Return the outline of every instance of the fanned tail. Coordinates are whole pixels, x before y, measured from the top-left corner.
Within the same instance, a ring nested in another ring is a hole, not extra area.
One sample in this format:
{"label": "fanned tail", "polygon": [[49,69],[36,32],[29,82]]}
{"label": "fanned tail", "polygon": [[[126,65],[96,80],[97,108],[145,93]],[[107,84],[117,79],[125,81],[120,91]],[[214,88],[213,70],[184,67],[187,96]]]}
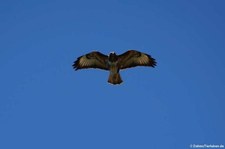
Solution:
{"label": "fanned tail", "polygon": [[119,73],[110,73],[108,80],[108,82],[114,85],[119,84],[123,82]]}

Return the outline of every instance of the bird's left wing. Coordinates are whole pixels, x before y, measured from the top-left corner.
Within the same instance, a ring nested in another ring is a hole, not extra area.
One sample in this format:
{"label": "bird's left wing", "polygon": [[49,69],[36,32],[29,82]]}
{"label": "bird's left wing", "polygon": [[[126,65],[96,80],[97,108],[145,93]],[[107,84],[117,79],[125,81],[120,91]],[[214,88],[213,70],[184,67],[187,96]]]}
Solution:
{"label": "bird's left wing", "polygon": [[118,60],[118,64],[120,68],[120,69],[124,69],[132,67],[141,66],[147,66],[154,67],[156,66],[156,62],[154,58],[153,58],[149,55],[145,53],[140,52],[135,50],[130,50],[126,52],[120,55],[119,54]]}
{"label": "bird's left wing", "polygon": [[92,52],[82,56],[78,57],[76,61],[74,62],[73,67],[75,70],[89,68],[97,68],[105,70],[108,70],[107,62],[108,56],[105,55],[97,51],[94,51]]}

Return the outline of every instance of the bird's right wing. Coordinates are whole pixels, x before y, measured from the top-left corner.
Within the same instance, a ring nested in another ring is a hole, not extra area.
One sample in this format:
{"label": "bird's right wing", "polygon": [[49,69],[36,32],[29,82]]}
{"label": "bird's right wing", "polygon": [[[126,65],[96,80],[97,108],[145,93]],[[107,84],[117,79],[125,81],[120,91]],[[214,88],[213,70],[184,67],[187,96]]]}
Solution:
{"label": "bird's right wing", "polygon": [[92,68],[96,68],[106,70],[108,70],[107,62],[108,58],[109,57],[99,52],[95,51],[92,52],[82,56],[78,57],[76,61],[74,62],[73,67],[76,70],[81,69]]}

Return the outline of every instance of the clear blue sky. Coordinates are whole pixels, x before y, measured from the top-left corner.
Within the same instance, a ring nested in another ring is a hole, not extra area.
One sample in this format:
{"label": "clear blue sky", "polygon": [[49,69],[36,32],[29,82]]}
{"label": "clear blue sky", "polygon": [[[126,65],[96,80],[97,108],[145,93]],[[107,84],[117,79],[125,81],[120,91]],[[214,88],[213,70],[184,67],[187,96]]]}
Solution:
{"label": "clear blue sky", "polygon": [[[59,1],[41,0],[23,1],[9,0],[0,2],[0,149],[7,149],[134,149],[188,149],[190,144],[225,144],[225,76],[225,16],[225,0],[186,0],[182,1],[114,0],[107,1],[103,0],[69,0]],[[107,54],[112,51],[120,54],[129,49],[136,49],[152,55],[157,61],[158,65],[155,69],[142,67],[121,71],[124,84],[113,86],[107,83],[108,72],[100,70],[87,70],[73,71],[72,66],[73,61],[79,56],[94,50]]]}

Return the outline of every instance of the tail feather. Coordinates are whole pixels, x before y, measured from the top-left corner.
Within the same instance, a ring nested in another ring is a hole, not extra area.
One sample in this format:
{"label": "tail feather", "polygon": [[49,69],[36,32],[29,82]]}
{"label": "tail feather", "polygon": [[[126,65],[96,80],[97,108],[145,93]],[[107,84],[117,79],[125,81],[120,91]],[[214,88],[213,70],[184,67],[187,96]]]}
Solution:
{"label": "tail feather", "polygon": [[108,80],[108,82],[114,85],[119,84],[123,82],[119,73],[113,73],[115,74],[110,74]]}

